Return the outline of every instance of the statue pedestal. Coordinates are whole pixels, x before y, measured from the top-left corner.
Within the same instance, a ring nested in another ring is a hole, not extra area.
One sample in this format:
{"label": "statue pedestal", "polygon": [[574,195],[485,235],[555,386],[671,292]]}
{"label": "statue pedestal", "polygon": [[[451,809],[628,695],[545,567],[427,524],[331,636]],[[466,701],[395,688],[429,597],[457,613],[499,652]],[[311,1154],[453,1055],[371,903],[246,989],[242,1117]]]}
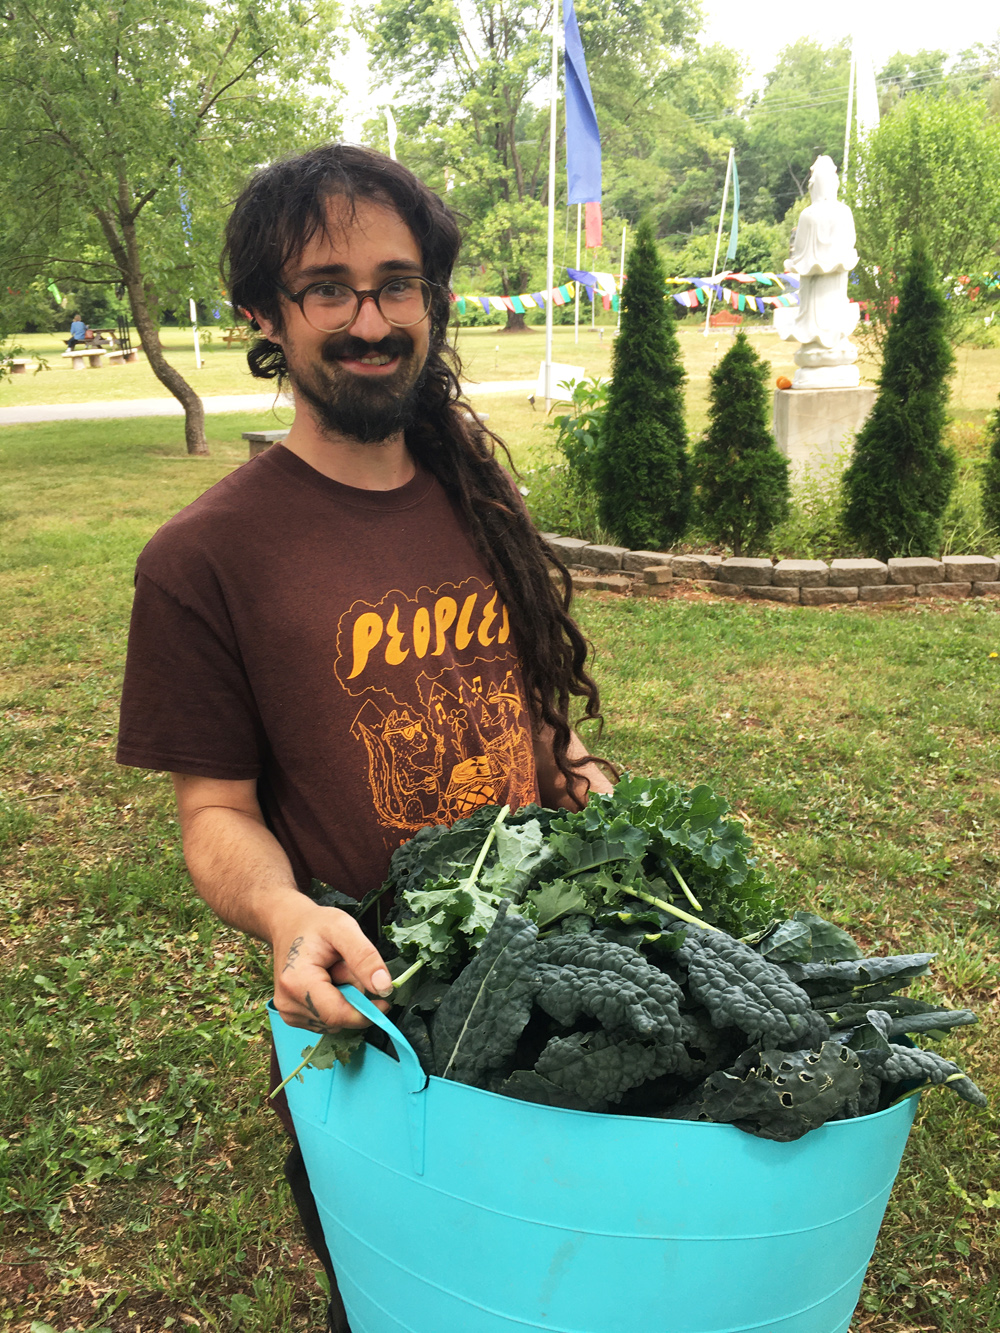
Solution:
{"label": "statue pedestal", "polygon": [[856,387],[775,390],[773,408],[773,430],[778,448],[788,459],[793,473],[831,461],[846,447],[850,448],[854,438],[867,418],[875,401],[876,391],[874,387],[860,386]]}

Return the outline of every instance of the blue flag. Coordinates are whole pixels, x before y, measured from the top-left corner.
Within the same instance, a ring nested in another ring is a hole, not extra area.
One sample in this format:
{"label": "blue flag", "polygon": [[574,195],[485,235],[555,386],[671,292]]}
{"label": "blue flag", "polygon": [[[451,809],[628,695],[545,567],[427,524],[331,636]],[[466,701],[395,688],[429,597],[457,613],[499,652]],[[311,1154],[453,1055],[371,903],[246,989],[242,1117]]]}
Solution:
{"label": "blue flag", "polygon": [[727,261],[735,260],[738,243],[739,229],[739,215],[740,193],[739,180],[736,162],[734,155],[732,164],[733,206],[733,214],[729,242],[726,254]]}
{"label": "blue flag", "polygon": [[568,196],[568,204],[595,203],[601,201],[601,146],[596,114],[578,25],[572,0],[562,0],[565,35],[565,96]]}

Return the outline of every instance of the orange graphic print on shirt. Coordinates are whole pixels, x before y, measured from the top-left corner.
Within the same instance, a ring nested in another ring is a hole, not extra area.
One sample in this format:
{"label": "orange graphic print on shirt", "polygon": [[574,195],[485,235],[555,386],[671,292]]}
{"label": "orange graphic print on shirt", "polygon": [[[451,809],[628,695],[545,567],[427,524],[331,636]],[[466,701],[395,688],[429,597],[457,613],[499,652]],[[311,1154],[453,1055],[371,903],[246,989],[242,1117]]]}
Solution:
{"label": "orange graphic print on shirt", "polygon": [[509,803],[515,807],[535,799],[535,778],[530,725],[510,635],[508,616],[495,588],[473,577],[460,584],[419,589],[413,598],[393,589],[376,604],[357,601],[341,616],[338,626],[335,674],[342,687],[360,702],[350,733],[365,749],[376,815],[385,827],[413,831],[428,824],[451,823],[487,803]]}

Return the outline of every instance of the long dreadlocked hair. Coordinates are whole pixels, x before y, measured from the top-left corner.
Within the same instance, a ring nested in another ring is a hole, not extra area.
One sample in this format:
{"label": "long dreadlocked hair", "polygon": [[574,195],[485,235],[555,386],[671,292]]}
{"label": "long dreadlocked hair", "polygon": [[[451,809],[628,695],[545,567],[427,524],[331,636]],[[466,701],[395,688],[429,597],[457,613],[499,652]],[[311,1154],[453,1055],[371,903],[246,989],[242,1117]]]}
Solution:
{"label": "long dreadlocked hair", "polygon": [[[221,268],[234,311],[260,329],[251,311],[283,328],[278,288],[282,272],[317,232],[327,232],[327,200],[343,199],[351,217],[359,199],[391,208],[406,223],[421,249],[424,275],[432,284],[429,355],[418,387],[417,425],[407,432],[407,444],[413,457],[439,480],[463,515],[475,547],[490,572],[507,608],[536,725],[552,729],[554,759],[572,794],[580,776],[573,771],[592,757],[568,759],[570,696],[585,699],[584,718],[601,720],[598,688],[586,669],[588,645],[569,612],[573,585],[567,569],[538,534],[496,455],[498,447],[514,471],[506,445],[477,419],[461,393],[459,356],[448,340],[451,273],[462,243],[458,225],[449,208],[409,170],[383,155],[358,146],[333,144],[278,161],[254,174],[237,201],[227,225]],[[282,347],[261,336],[247,354],[252,375],[285,383],[289,372]]]}

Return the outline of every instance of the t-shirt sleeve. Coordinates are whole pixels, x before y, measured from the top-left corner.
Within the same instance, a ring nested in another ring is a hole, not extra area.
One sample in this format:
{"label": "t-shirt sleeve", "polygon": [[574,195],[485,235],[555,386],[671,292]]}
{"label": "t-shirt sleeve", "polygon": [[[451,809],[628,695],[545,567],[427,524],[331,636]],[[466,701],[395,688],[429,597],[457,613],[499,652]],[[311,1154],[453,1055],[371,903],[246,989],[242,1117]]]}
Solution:
{"label": "t-shirt sleeve", "polygon": [[120,764],[239,781],[258,777],[265,751],[262,729],[247,677],[237,653],[204,618],[142,573],[137,574],[121,706],[117,759]]}

